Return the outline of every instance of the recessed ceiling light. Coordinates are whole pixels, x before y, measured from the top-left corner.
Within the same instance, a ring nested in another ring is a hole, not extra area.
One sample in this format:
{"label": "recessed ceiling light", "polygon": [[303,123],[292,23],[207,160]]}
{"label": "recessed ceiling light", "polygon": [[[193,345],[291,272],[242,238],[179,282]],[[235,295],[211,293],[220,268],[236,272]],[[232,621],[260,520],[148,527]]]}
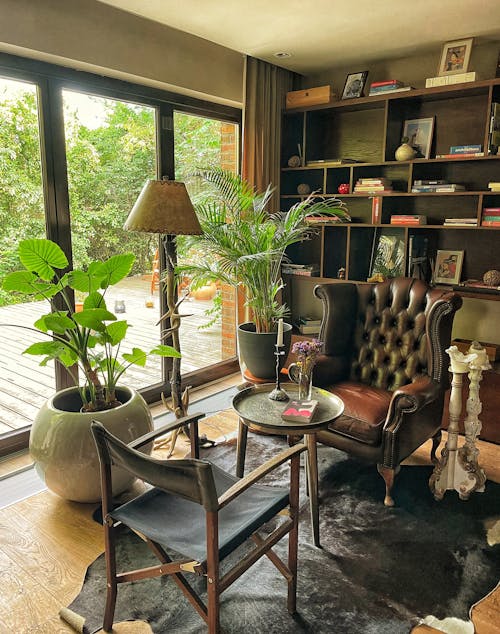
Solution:
{"label": "recessed ceiling light", "polygon": [[274,56],[278,58],[287,58],[292,56],[291,53],[287,52],[278,52],[274,53]]}

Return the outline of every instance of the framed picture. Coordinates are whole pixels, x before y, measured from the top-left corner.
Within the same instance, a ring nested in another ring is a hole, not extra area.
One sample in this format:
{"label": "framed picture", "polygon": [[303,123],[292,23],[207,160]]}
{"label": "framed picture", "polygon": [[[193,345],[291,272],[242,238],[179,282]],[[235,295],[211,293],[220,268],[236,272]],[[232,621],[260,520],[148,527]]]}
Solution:
{"label": "framed picture", "polygon": [[437,252],[433,279],[434,283],[453,284],[458,284],[460,280],[464,254],[464,251],[438,250]]}
{"label": "framed picture", "polygon": [[370,277],[380,274],[385,278],[391,278],[404,275],[405,243],[402,234],[390,233],[382,231],[379,236],[375,231],[372,253],[372,261],[370,264]]}
{"label": "framed picture", "polygon": [[429,118],[406,120],[404,121],[403,137],[408,137],[408,144],[417,150],[417,158],[425,158],[429,160],[430,156],[434,124],[434,117]]}
{"label": "framed picture", "polygon": [[347,99],[359,97],[363,95],[364,86],[365,86],[368,74],[368,71],[356,72],[358,73],[348,74],[347,76],[342,94],[341,99]]}
{"label": "framed picture", "polygon": [[469,63],[473,40],[473,37],[444,44],[438,70],[438,76],[442,76],[468,72],[467,71]]}

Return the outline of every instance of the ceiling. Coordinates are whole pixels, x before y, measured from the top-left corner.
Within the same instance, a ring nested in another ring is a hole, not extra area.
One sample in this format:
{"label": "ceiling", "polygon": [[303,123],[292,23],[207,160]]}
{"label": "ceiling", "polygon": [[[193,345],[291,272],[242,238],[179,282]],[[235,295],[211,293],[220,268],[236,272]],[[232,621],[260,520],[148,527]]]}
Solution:
{"label": "ceiling", "polygon": [[[476,40],[500,40],[500,0],[421,0],[417,3],[400,0],[245,0],[122,0],[100,0],[104,3],[198,36],[240,52],[271,62],[303,74],[312,74],[325,69],[409,56],[449,41],[475,36]],[[273,55],[278,52],[290,53],[291,57],[278,59]]]}

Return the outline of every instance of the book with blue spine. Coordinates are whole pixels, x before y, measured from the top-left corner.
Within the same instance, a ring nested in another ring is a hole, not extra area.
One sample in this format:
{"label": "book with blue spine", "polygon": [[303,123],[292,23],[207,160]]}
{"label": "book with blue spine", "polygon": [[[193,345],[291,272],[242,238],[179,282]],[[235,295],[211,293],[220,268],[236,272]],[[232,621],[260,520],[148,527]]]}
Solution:
{"label": "book with blue spine", "polygon": [[482,151],[482,145],[476,145],[470,144],[468,145],[464,145],[450,146],[450,154],[457,154],[476,153]]}

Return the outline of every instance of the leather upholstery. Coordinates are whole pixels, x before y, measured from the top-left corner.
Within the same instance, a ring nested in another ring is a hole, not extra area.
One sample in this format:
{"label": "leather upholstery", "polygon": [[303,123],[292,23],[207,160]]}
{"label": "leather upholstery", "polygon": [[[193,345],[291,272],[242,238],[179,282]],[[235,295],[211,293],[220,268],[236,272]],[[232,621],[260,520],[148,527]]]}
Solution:
{"label": "leather upholstery", "polygon": [[320,441],[377,463],[393,470],[423,442],[440,432],[444,395],[449,383],[446,349],[450,344],[453,319],[462,302],[457,294],[430,288],[425,282],[411,278],[395,278],[378,284],[331,283],[315,286],[314,293],[323,303],[323,318],[319,337],[324,343],[324,354],[319,356],[314,372],[314,384],[327,389],[341,397],[345,405],[344,415],[330,425],[329,430],[317,434]]}

